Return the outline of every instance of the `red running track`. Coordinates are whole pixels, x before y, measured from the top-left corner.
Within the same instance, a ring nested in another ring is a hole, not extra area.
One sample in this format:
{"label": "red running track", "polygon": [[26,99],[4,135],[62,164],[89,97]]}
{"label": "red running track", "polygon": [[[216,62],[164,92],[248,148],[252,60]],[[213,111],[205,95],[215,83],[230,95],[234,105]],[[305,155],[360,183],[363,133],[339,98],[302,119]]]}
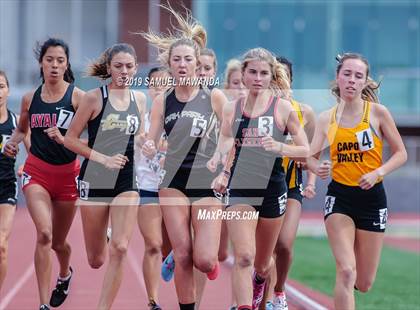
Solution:
{"label": "red running track", "polygon": [[[9,266],[4,285],[0,294],[0,310],[7,309],[38,309],[39,302],[35,275],[33,265],[33,256],[35,244],[35,228],[26,209],[20,207],[16,213],[9,243]],[[69,241],[73,250],[71,263],[74,269],[74,277],[72,282],[70,295],[60,309],[95,309],[99,296],[106,265],[97,270],[91,269],[88,264],[83,239],[80,215],[78,212],[69,234]],[[141,265],[144,246],[139,230],[136,228],[131,241],[127,259],[124,270],[124,276],[120,290],[114,303],[113,309],[147,309],[147,298]],[[221,273],[216,281],[208,281],[206,287],[200,309],[207,310],[219,310],[228,309],[231,299],[230,279],[231,265],[227,263],[221,265]],[[178,309],[176,295],[173,280],[169,284],[161,280],[160,303],[163,309],[167,310]],[[312,308],[301,300],[301,296],[296,297],[289,295],[290,309],[307,309]],[[305,296],[314,301],[321,303],[325,302],[324,307],[329,308],[331,300],[324,295],[311,291],[312,296]],[[58,272],[57,261],[53,253],[53,276],[51,280],[51,289],[55,284],[55,278]],[[299,291],[305,290],[303,285],[294,282],[288,284]],[[318,309],[326,309],[322,307]]]}

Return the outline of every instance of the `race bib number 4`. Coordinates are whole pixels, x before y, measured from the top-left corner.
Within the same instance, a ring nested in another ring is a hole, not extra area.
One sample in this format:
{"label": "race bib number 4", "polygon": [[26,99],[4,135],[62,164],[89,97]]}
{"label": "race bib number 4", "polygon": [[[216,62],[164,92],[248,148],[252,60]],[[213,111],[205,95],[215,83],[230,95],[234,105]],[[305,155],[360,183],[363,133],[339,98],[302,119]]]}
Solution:
{"label": "race bib number 4", "polygon": [[60,109],[60,110],[57,123],[57,127],[60,128],[64,129],[68,129],[69,126],[73,118],[74,114],[74,112],[65,110],[64,109]]}
{"label": "race bib number 4", "polygon": [[324,216],[328,215],[328,214],[332,213],[335,202],[336,197],[327,195],[325,198],[324,209]]}
{"label": "race bib number 4", "polygon": [[258,132],[260,137],[267,136],[272,136],[273,134],[273,116],[263,116],[258,118]]}
{"label": "race bib number 4", "polygon": [[206,132],[207,126],[207,120],[196,118],[194,118],[190,134],[191,137],[203,137],[205,132]]}
{"label": "race bib number 4", "polygon": [[367,129],[356,133],[356,134],[359,145],[360,152],[361,151],[366,151],[370,150],[374,148],[374,142],[372,132],[370,128]]}

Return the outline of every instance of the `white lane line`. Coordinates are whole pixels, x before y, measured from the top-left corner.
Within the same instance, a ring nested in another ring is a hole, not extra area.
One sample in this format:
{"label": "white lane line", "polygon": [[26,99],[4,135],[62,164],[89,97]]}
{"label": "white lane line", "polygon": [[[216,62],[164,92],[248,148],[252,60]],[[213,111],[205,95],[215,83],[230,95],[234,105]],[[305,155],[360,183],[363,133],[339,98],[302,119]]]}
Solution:
{"label": "white lane line", "polygon": [[318,303],[289,284],[286,284],[285,287],[288,295],[292,300],[296,300],[296,302],[303,306],[305,309],[318,310],[327,310],[329,309],[325,307]]}
{"label": "white lane line", "polygon": [[10,290],[1,301],[0,304],[0,310],[5,310],[6,308],[22,287],[31,276],[34,272],[34,268],[33,263],[32,261],[29,267],[28,267],[24,273]]}
{"label": "white lane line", "polygon": [[[298,303],[306,309],[317,310],[327,310],[329,309],[321,305],[314,300],[309,297],[301,292],[297,289],[289,284],[286,284],[286,290],[288,295]],[[232,267],[234,263],[234,259],[233,256],[229,255],[225,262],[227,264]]]}

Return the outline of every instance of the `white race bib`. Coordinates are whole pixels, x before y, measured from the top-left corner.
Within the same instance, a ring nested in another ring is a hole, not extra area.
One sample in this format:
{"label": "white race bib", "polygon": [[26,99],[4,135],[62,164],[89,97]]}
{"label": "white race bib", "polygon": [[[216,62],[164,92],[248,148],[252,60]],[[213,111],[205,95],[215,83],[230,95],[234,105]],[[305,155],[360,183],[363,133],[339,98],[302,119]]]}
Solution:
{"label": "white race bib", "polygon": [[11,136],[12,135],[8,135],[2,134],[4,135],[0,135],[2,136],[1,147],[1,153],[4,153],[4,148],[8,141],[10,140]]}
{"label": "white race bib", "polygon": [[207,127],[207,120],[204,119],[194,118],[190,134],[191,137],[203,137],[206,131]]}
{"label": "white race bib", "polygon": [[328,215],[328,214],[332,213],[335,202],[336,197],[327,195],[325,198],[324,211],[324,216]]}
{"label": "white race bib", "polygon": [[374,148],[374,142],[372,132],[370,128],[367,129],[356,133],[360,151],[366,151],[370,150]]}
{"label": "white race bib", "polygon": [[21,182],[22,188],[30,182],[31,178],[32,177],[25,172],[24,171],[21,178]]}
{"label": "white race bib", "polygon": [[74,115],[74,112],[65,110],[66,109],[60,109],[60,110],[57,123],[57,127],[60,128],[64,129],[68,129]]}
{"label": "white race bib", "polygon": [[273,134],[273,116],[260,116],[258,120],[258,133],[260,137],[267,136],[272,136]]}
{"label": "white race bib", "polygon": [[127,121],[127,126],[125,134],[132,135],[136,133],[137,133],[139,126],[139,121],[137,116],[135,115],[128,115],[126,119]]}
{"label": "white race bib", "polygon": [[84,181],[80,180],[79,181],[79,195],[80,199],[84,200],[88,200],[89,194],[89,190],[90,186],[89,182]]}

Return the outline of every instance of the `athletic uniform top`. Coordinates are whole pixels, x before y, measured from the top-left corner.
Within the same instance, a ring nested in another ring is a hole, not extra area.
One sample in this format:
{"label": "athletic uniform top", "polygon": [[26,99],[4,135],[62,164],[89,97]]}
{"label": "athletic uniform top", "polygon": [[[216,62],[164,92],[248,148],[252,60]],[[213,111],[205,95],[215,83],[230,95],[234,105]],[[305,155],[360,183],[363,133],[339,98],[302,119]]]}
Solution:
{"label": "athletic uniform top", "polygon": [[[163,177],[163,170],[159,162],[164,158],[166,153],[158,151],[155,156],[151,159],[147,158],[141,151],[135,153],[136,172],[138,187],[143,190],[158,192],[158,187]],[[145,133],[149,132],[150,127],[149,112],[145,116],[145,121],[144,125],[145,129]]]}
{"label": "athletic uniform top", "polygon": [[[135,98],[134,93],[130,90],[130,100],[128,108],[123,111],[116,110],[109,101],[109,94],[107,85],[100,88],[102,96],[102,108],[99,114],[93,119],[88,121],[88,146],[92,149],[108,156],[113,156],[117,154],[122,154],[128,157],[128,161],[122,169],[118,170],[119,175],[127,174],[133,177],[134,157],[134,136],[138,133],[140,126],[140,113]],[[109,170],[102,165],[93,161],[89,162],[86,158],[82,165],[83,174],[85,174],[88,163],[90,176],[98,175],[100,171],[102,176],[108,175],[107,173],[103,174],[104,170],[115,175],[115,171]],[[99,183],[106,180],[93,179],[91,182]]]}
{"label": "athletic uniform top", "polygon": [[64,136],[73,118],[75,111],[72,105],[72,95],[74,88],[73,84],[70,83],[62,99],[54,103],[46,103],[41,98],[42,85],[35,91],[29,110],[29,116],[31,132],[31,143],[30,152],[38,158],[50,164],[57,165],[61,165],[69,163],[76,159],[76,154],[67,149],[62,145],[48,137],[44,130],[55,126],[59,128],[60,133]]}
{"label": "athletic uniform top", "polygon": [[235,134],[235,144],[236,150],[232,170],[229,188],[266,188],[269,181],[274,182],[284,182],[284,172],[282,166],[282,157],[272,152],[265,151],[261,144],[262,137],[269,135],[273,137],[276,141],[285,142],[284,130],[279,128],[275,115],[275,109],[279,108],[280,98],[275,97],[271,97],[265,111],[257,117],[250,117],[244,110],[245,103],[243,99],[238,100],[235,106],[235,111],[232,129]]}
{"label": "athletic uniform top", "polygon": [[[292,189],[298,186],[299,186],[297,178],[297,167],[295,161],[290,159],[287,157],[283,157],[283,161],[282,165],[284,170],[286,174],[286,180],[288,180],[288,184],[287,185],[288,189]],[[304,127],[304,123],[303,112],[302,112],[300,103],[294,100],[289,101],[291,102],[293,108],[297,113],[299,121],[302,127]],[[288,134],[286,138],[286,142],[292,144],[293,144],[293,140],[290,134]]]}
{"label": "athletic uniform top", "polygon": [[200,89],[195,97],[190,102],[182,102],[177,99],[174,89],[166,92],[164,120],[164,129],[167,137],[168,145],[167,153],[165,161],[165,170],[174,172],[179,169],[205,168],[207,162],[213,155],[217,145],[218,130],[219,130],[217,117],[212,108],[210,94],[208,89]]}
{"label": "athletic uniform top", "polygon": [[[354,128],[347,128],[339,127],[336,121],[336,116],[337,106],[333,107],[328,134],[328,138],[330,145],[330,156],[332,163],[332,176],[333,180],[339,183],[350,186],[359,186],[358,182],[361,176],[374,170],[382,165],[382,142],[370,124],[370,101],[364,101],[364,110],[362,120]],[[382,179],[381,177],[378,181],[379,183]]]}
{"label": "athletic uniform top", "polygon": [[4,150],[4,147],[9,139],[10,139],[14,129],[17,127],[17,119],[15,114],[7,109],[7,119],[4,123],[0,123],[0,147],[1,151],[0,156],[0,180],[7,180],[15,178],[14,166],[16,159],[8,157],[3,154]]}

